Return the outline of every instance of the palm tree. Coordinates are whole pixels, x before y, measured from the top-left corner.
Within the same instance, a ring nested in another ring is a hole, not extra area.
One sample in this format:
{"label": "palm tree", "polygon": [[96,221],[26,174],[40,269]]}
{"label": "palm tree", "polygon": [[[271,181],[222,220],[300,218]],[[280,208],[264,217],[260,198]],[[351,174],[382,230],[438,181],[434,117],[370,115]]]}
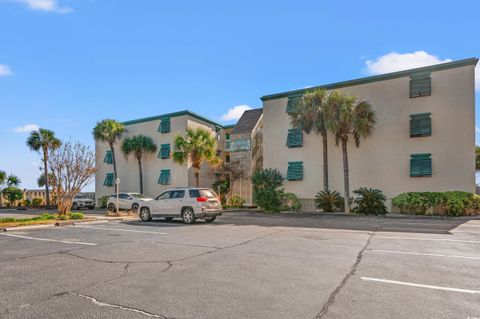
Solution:
{"label": "palm tree", "polygon": [[[123,123],[121,123],[113,119],[104,119],[96,124],[92,132],[95,141],[100,142],[104,142],[108,143],[111,151],[114,171],[114,179],[116,180],[118,175],[117,174],[116,158],[115,155],[114,145],[117,141],[121,139],[122,135],[127,132],[127,131]],[[118,192],[117,185],[115,183],[115,192]]]}
{"label": "palm tree", "polygon": [[151,138],[143,135],[135,135],[137,136],[129,137],[125,138],[121,146],[122,152],[127,160],[129,155],[133,154],[136,159],[137,159],[139,171],[140,191],[143,195],[143,182],[142,165],[141,161],[144,154],[149,153],[153,153],[157,151],[157,147]]}
{"label": "palm tree", "polygon": [[316,89],[306,93],[301,100],[301,102],[297,104],[289,114],[291,119],[291,125],[295,128],[300,129],[307,134],[309,134],[313,131],[322,136],[323,152],[323,182],[324,190],[329,190],[328,173],[328,145],[327,132],[328,120],[326,116],[325,110],[328,99],[328,92],[324,89]]}
{"label": "palm tree", "polygon": [[209,163],[211,166],[216,167],[221,164],[221,158],[217,156],[217,143],[215,138],[210,131],[200,128],[193,129],[191,128],[187,128],[185,136],[177,135],[174,140],[174,144],[173,161],[181,165],[188,164],[192,166],[196,182],[196,187],[199,187],[199,176],[202,163],[205,162]]}
{"label": "palm tree", "polygon": [[54,132],[48,129],[39,128],[39,129],[31,132],[27,140],[26,145],[33,151],[41,152],[43,155],[44,172],[46,175],[45,183],[46,197],[46,205],[49,206],[50,205],[49,190],[49,183],[48,164],[49,152],[55,150],[61,146],[62,142],[56,137]]}
{"label": "palm tree", "polygon": [[344,177],[344,187],[345,207],[346,213],[350,213],[349,173],[348,160],[348,155],[347,146],[350,138],[352,137],[356,147],[360,147],[360,142],[362,138],[366,139],[372,132],[377,121],[375,112],[371,104],[367,102],[358,100],[353,96],[347,96],[337,91],[330,93],[327,105],[326,112],[329,119],[328,126],[334,134],[337,147],[341,143],[343,157]]}
{"label": "palm tree", "polygon": [[475,150],[476,162],[475,160],[476,164],[476,171],[479,172],[480,170],[480,146],[476,145]]}
{"label": "palm tree", "polygon": [[0,206],[4,205],[3,204],[3,192],[2,192],[4,188],[14,187],[18,187],[18,186],[21,182],[21,180],[15,175],[11,174],[7,175],[6,171],[0,170]]}

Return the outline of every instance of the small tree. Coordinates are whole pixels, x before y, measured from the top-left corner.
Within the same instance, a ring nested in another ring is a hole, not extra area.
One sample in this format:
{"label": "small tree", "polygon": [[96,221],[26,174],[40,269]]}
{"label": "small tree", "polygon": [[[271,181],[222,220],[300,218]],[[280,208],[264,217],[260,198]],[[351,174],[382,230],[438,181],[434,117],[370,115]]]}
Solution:
{"label": "small tree", "polygon": [[42,128],[31,132],[27,140],[26,145],[33,151],[40,152],[43,158],[42,159],[44,166],[44,171],[46,175],[45,182],[46,202],[47,207],[50,203],[49,190],[49,178],[48,169],[49,153],[57,149],[61,146],[61,141],[55,137],[55,133],[50,130]]}
{"label": "small tree", "polygon": [[196,182],[196,187],[199,187],[199,176],[202,163],[206,162],[213,167],[218,167],[222,162],[221,158],[217,156],[217,143],[215,137],[208,130],[201,128],[191,129],[193,128],[187,128],[185,136],[177,135],[174,140],[174,145],[173,160],[177,163],[181,165],[187,164],[192,166]]}
{"label": "small tree", "polygon": [[13,206],[14,202],[23,198],[23,194],[22,190],[15,186],[9,186],[1,191],[4,197],[8,200],[11,206]]}
{"label": "small tree", "polygon": [[283,183],[283,178],[278,170],[269,168],[260,170],[254,173],[251,178],[253,186],[253,198],[255,202],[258,206],[266,211],[277,212],[281,210],[282,204],[282,197],[283,189],[278,189]]}
{"label": "small tree", "polygon": [[52,173],[55,177],[53,181],[53,185],[57,192],[57,206],[59,215],[66,215],[70,213],[73,197],[92,181],[96,170],[95,165],[95,156],[93,152],[89,147],[78,142],[74,143],[69,141],[50,154],[49,163]]}
{"label": "small tree", "polygon": [[127,160],[129,155],[133,154],[137,160],[139,172],[140,193],[143,194],[143,184],[142,161],[142,156],[146,153],[153,153],[157,151],[157,147],[151,138],[143,135],[138,135],[131,137],[127,137],[123,142],[121,148],[124,155]]}

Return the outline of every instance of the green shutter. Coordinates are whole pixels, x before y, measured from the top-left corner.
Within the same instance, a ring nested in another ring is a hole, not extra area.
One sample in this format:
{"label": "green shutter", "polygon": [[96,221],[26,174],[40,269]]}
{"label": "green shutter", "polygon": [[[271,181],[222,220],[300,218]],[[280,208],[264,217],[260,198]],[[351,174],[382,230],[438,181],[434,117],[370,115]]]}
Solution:
{"label": "green shutter", "polygon": [[165,185],[169,185],[170,183],[170,169],[162,169],[158,180],[158,184]]}
{"label": "green shutter", "polygon": [[114,174],[112,173],[107,173],[103,185],[109,187],[113,187],[114,185]]}
{"label": "green shutter", "polygon": [[420,114],[414,114],[410,115],[410,137],[414,137],[431,136],[431,116],[430,118],[431,113],[422,113]]}
{"label": "green shutter", "polygon": [[295,162],[290,162],[288,163],[287,180],[291,181],[302,180],[303,180],[303,162],[301,161],[297,161]]}
{"label": "green shutter", "polygon": [[431,94],[431,79],[430,74],[419,74],[415,75],[411,75],[410,80],[410,98],[420,97],[425,96],[430,96]]}
{"label": "green shutter", "polygon": [[303,145],[303,134],[302,130],[298,129],[290,129],[288,130],[287,141],[287,147],[291,148],[298,147],[302,147]]}
{"label": "green shutter", "polygon": [[431,155],[430,153],[426,153],[424,154],[412,154],[410,160],[410,176],[413,177],[432,176],[432,162]]}
{"label": "green shutter", "polygon": [[104,158],[103,162],[107,164],[113,164],[113,158],[112,153],[109,149],[109,151],[106,151],[106,154]]}
{"label": "green shutter", "polygon": [[159,149],[158,157],[162,159],[166,159],[170,158],[170,144],[161,144],[160,151]]}
{"label": "green shutter", "polygon": [[291,113],[297,105],[301,102],[302,96],[300,95],[296,95],[294,96],[290,96],[288,97],[288,101],[286,111],[287,113]]}
{"label": "green shutter", "polygon": [[170,124],[170,118],[162,118],[158,130],[158,132],[163,133],[169,133],[171,129]]}

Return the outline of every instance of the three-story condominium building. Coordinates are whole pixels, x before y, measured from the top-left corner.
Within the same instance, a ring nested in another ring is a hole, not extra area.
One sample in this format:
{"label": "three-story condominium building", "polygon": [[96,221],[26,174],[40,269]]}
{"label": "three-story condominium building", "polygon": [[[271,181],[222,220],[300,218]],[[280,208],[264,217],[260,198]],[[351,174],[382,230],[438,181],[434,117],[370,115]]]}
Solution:
{"label": "three-story condominium building", "polygon": [[[144,194],[153,197],[159,195],[164,189],[180,186],[191,186],[195,185],[193,170],[190,165],[180,165],[173,162],[172,155],[174,148],[174,137],[178,134],[184,135],[187,128],[196,128],[201,127],[210,131],[212,135],[217,137],[220,155],[224,157],[222,153],[225,137],[223,126],[202,116],[189,111],[183,111],[123,122],[128,131],[123,138],[140,134],[151,137],[159,149],[156,154],[144,154],[142,159],[143,173]],[[96,198],[111,195],[114,191],[115,179],[114,181],[112,154],[107,143],[96,142],[96,161],[97,171],[95,180]],[[121,152],[122,138],[115,146],[118,177],[120,178],[120,192],[140,192],[138,167],[136,159],[132,157],[126,159]],[[201,169],[199,182],[201,187],[211,187],[216,178],[214,169],[205,164]]]}
{"label": "three-story condominium building", "polygon": [[[472,58],[420,68],[319,86],[328,90],[338,90],[373,104],[378,120],[372,135],[367,140],[362,140],[359,148],[349,141],[350,190],[364,186],[381,189],[389,199],[403,192],[414,191],[440,191],[457,190],[475,192],[475,114],[474,91],[474,69],[478,59]],[[292,91],[263,96],[263,168],[277,168],[286,179],[284,186],[286,191],[295,193],[301,200],[305,209],[313,208],[314,195],[323,188],[322,147],[321,137],[314,133],[309,135],[293,129],[290,124],[289,109],[308,89]],[[336,146],[333,135],[329,133],[328,146],[328,157],[330,190],[343,191],[343,165],[341,148]]]}

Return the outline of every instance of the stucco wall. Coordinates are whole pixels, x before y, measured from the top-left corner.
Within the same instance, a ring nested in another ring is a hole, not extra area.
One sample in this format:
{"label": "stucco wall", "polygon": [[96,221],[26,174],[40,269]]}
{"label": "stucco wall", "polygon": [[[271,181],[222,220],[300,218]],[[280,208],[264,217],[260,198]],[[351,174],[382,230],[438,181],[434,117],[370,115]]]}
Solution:
{"label": "stucco wall", "polygon": [[[353,143],[349,143],[350,190],[363,186],[379,188],[390,198],[407,191],[433,191],[462,190],[471,192],[475,191],[475,172],[474,157],[475,135],[474,92],[474,65],[431,72],[432,93],[429,97],[409,98],[409,76],[342,88],[341,91],[358,97],[371,103],[376,111],[378,122],[371,137],[361,141],[360,148],[356,148]],[[322,189],[323,182],[321,137],[314,134],[304,135],[303,148],[287,148],[285,144],[289,126],[289,118],[286,112],[287,98],[264,101],[264,168],[277,168],[286,177],[288,161],[303,161],[304,169],[303,181],[285,181],[285,191],[296,193],[300,199],[312,199],[316,193]],[[343,193],[343,170],[341,149],[336,146],[331,133],[328,140],[330,189]],[[410,138],[409,124],[410,114],[431,112],[432,126],[432,136],[424,137]],[[432,177],[410,177],[410,155],[417,153],[432,153]]]}

